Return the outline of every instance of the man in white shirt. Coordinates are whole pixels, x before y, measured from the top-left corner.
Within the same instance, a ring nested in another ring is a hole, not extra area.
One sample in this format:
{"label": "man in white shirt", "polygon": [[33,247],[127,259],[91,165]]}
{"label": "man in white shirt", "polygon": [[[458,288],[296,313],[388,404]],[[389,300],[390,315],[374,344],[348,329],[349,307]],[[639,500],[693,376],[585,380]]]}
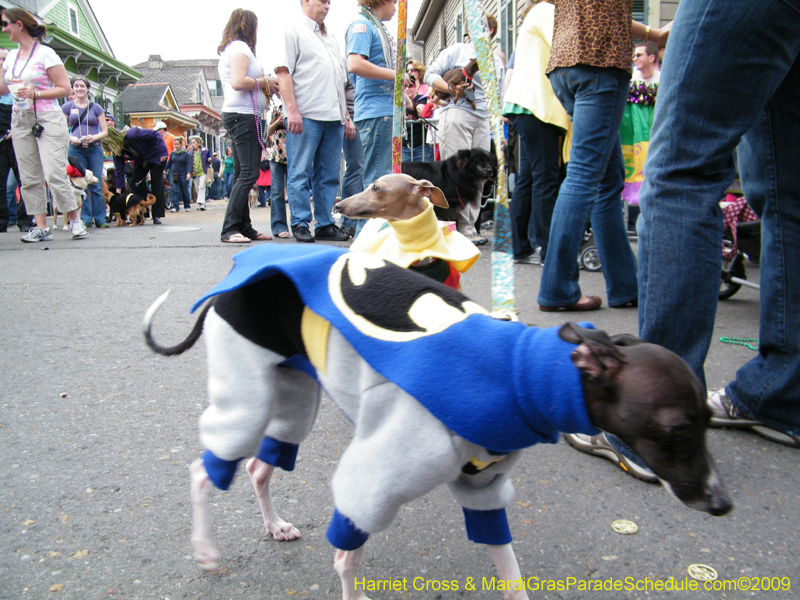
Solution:
{"label": "man in white shirt", "polygon": [[633,56],[634,68],[632,79],[634,81],[641,81],[649,85],[658,85],[660,80],[660,72],[656,67],[658,48],[653,42],[647,42],[636,45]]}
{"label": "man in white shirt", "polygon": [[[286,116],[288,173],[287,189],[293,235],[298,242],[314,242],[315,240],[346,241],[350,237],[334,223],[332,211],[339,182],[340,160],[344,135],[353,140],[356,131],[347,111],[344,91],[347,75],[346,64],[335,39],[325,26],[324,21],[330,6],[330,0],[302,0],[303,17],[285,30],[283,56],[276,69]],[[315,235],[311,235],[309,226],[312,216],[310,198],[313,194],[314,203]]]}

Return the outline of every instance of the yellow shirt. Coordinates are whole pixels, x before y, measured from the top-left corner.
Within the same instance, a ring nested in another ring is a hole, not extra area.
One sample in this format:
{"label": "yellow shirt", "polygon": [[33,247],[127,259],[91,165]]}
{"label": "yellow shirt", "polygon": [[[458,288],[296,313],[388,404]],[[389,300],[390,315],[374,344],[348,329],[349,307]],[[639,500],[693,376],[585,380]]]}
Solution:
{"label": "yellow shirt", "polygon": [[516,58],[513,75],[504,99],[508,103],[516,104],[528,110],[541,121],[555,125],[565,129],[569,129],[570,119],[566,112],[554,93],[546,73],[546,69],[550,56],[554,25],[554,6],[547,2],[541,2],[532,8],[520,27],[516,51]]}

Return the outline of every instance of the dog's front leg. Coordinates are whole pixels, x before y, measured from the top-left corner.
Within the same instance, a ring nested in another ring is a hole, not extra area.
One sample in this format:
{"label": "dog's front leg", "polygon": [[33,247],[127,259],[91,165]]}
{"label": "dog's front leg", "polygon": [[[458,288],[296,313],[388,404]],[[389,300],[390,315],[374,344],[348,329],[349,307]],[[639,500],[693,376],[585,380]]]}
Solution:
{"label": "dog's front leg", "polygon": [[517,560],[514,552],[511,543],[501,545],[489,545],[487,546],[494,562],[501,580],[505,581],[508,585],[504,595],[504,600],[527,600],[528,598]]}
{"label": "dog's front leg", "polygon": [[219,565],[220,554],[216,547],[211,533],[208,503],[209,492],[212,484],[204,465],[202,459],[198,459],[190,465],[191,487],[191,493],[193,508],[193,529],[191,540],[195,559],[204,570],[215,570]]}
{"label": "dog's front leg", "polygon": [[293,525],[282,520],[277,514],[272,503],[269,486],[274,467],[256,458],[252,458],[247,462],[246,467],[257,496],[267,532],[277,541],[290,541],[300,538],[301,534]]}
{"label": "dog's front leg", "polygon": [[359,562],[363,552],[363,545],[357,549],[352,551],[337,550],[334,562],[334,568],[339,575],[342,582],[343,600],[369,600],[362,589],[356,589],[356,574]]}

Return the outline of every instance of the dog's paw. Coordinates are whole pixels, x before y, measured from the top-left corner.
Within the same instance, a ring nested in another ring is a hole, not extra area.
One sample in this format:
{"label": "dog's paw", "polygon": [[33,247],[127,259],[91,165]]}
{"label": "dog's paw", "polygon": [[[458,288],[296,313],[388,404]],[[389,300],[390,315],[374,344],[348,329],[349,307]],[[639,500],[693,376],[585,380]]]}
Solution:
{"label": "dog's paw", "polygon": [[298,529],[291,524],[279,519],[279,520],[271,522],[266,524],[267,530],[276,541],[292,541],[302,537]]}
{"label": "dog's paw", "polygon": [[191,542],[194,550],[194,559],[203,570],[208,571],[213,571],[219,569],[220,557],[220,553],[213,544],[208,540],[192,538]]}

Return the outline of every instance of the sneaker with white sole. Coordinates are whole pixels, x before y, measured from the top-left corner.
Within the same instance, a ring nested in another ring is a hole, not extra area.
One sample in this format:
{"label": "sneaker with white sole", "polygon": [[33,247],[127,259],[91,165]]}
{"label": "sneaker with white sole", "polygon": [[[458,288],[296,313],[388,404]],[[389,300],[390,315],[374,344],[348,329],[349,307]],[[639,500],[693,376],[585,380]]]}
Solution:
{"label": "sneaker with white sole", "polygon": [[627,473],[643,481],[650,483],[654,483],[658,482],[657,476],[650,470],[640,466],[622,454],[608,442],[604,433],[593,436],[582,434],[564,434],[565,439],[569,445],[582,452],[605,458],[616,464]]}
{"label": "sneaker with white sole", "polygon": [[85,225],[81,219],[76,219],[71,221],[69,225],[69,230],[73,239],[85,237],[87,233]]}
{"label": "sneaker with white sole", "polygon": [[30,243],[34,243],[48,241],[52,241],[53,237],[52,230],[48,227],[43,229],[37,226],[35,226],[31,229],[20,238],[22,242]]}
{"label": "sneaker with white sole", "polygon": [[722,389],[708,391],[707,406],[712,412],[710,426],[720,428],[726,427],[749,430],[766,439],[773,442],[800,449],[800,437],[777,430],[749,417],[733,406],[722,387]]}

